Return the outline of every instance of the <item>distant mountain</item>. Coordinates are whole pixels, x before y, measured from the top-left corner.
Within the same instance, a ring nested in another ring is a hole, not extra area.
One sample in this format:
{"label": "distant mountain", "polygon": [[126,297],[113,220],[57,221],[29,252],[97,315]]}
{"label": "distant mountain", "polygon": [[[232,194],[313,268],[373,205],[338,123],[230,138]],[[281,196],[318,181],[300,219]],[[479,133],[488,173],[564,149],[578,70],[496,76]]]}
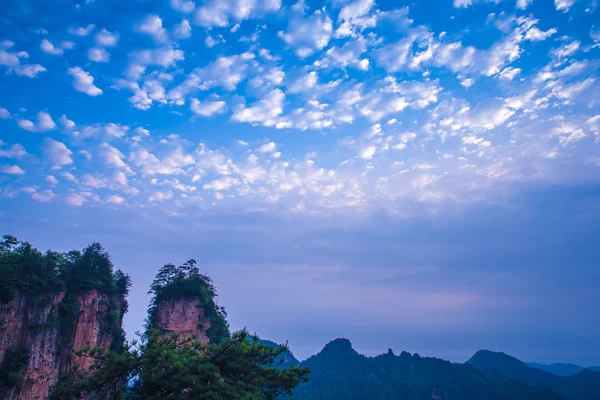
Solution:
{"label": "distant mountain", "polygon": [[517,380],[527,385],[538,387],[547,387],[562,395],[568,400],[600,400],[600,372],[595,372],[588,369],[583,369],[582,371],[571,376],[559,376],[541,369],[532,368],[523,362],[515,358],[500,352],[493,352],[485,350],[480,350],[466,363],[494,377],[502,376],[511,379]]}
{"label": "distant mountain", "polygon": [[[548,365],[544,364],[534,363],[526,363],[527,366],[549,372],[559,376],[571,376],[581,372],[582,370],[587,369],[584,367],[578,365],[569,363],[556,363]],[[596,372],[600,371],[600,366],[594,367],[587,368],[591,370]]]}
{"label": "distant mountain", "polygon": [[292,398],[296,400],[459,400],[558,400],[563,398],[544,388],[531,388],[519,382],[500,376],[491,376],[481,372],[470,365],[452,363],[439,359],[421,357],[417,354],[412,355],[406,352],[396,355],[390,350],[385,354],[374,357],[366,357],[357,353],[347,339],[337,339],[326,345],[321,352],[299,364],[311,368],[308,382],[297,387]]}

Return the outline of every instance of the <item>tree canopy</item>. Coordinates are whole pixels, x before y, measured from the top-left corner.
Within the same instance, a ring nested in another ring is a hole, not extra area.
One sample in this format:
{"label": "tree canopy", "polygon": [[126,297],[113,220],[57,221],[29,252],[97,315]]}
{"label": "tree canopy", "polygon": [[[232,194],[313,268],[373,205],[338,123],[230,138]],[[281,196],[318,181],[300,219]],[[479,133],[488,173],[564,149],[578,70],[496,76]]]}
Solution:
{"label": "tree canopy", "polygon": [[100,398],[110,400],[180,400],[203,399],[226,400],[230,399],[269,400],[290,394],[293,388],[307,379],[308,369],[296,366],[280,369],[275,359],[286,350],[285,346],[275,349],[250,339],[246,331],[236,332],[228,338],[217,344],[204,345],[190,337],[182,338],[178,335],[162,338],[154,331],[142,337],[141,342],[132,343],[125,352],[117,353],[96,348],[86,350],[81,353],[96,358],[97,361],[89,372],[76,371],[64,377],[53,392],[51,400],[69,400],[87,398]]}
{"label": "tree canopy", "polygon": [[81,251],[75,250],[65,253],[61,253],[49,250],[43,253],[27,242],[23,242],[10,235],[5,235],[0,242],[0,302],[6,303],[14,298],[15,293],[19,291],[24,294],[43,294],[64,291],[69,295],[77,295],[90,290],[98,290],[106,293],[118,295],[124,300],[128,293],[131,283],[128,275],[119,270],[113,273],[113,264],[109,255],[99,243],[93,243]]}

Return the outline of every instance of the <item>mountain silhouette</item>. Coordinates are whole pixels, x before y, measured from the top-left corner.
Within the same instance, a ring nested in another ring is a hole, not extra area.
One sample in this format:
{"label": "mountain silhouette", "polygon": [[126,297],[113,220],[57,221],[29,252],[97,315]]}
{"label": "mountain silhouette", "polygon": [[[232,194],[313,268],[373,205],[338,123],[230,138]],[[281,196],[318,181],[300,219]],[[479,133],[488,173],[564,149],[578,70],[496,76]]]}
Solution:
{"label": "mountain silhouette", "polygon": [[[572,363],[563,363],[543,364],[530,362],[525,364],[530,367],[546,371],[554,374],[560,376],[571,376],[581,372],[586,368]],[[600,371],[600,366],[596,366],[587,368],[591,370],[596,372]]]}
{"label": "mountain silhouette", "polygon": [[501,375],[495,376],[484,373],[470,365],[453,363],[435,358],[422,357],[405,352],[397,355],[391,350],[384,354],[374,357],[365,357],[354,350],[350,341],[346,339],[336,339],[327,344],[320,353],[299,364],[311,368],[308,382],[297,387],[292,398],[298,400],[396,400],[400,399],[411,400],[556,400],[564,398],[545,388],[533,388],[517,381],[508,379]]}
{"label": "mountain silhouette", "polygon": [[466,363],[494,377],[501,376],[510,379],[516,380],[533,387],[546,387],[563,396],[568,400],[600,400],[600,372],[596,372],[589,369],[584,369],[580,372],[570,376],[559,376],[547,371],[531,367],[519,360],[504,353],[485,350],[480,350]]}

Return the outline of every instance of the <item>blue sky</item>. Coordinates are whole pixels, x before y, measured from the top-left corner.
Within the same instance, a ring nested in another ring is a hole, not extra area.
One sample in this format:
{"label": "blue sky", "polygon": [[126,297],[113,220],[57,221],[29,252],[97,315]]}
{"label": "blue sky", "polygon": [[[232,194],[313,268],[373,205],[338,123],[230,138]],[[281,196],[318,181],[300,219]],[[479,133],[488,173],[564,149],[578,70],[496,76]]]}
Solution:
{"label": "blue sky", "polygon": [[215,280],[234,329],[246,327],[274,340],[289,342],[302,359],[335,337],[348,337],[363,353],[376,354],[391,348],[463,361],[480,348],[505,351],[528,361],[574,361],[585,365],[600,364],[600,316],[595,308],[600,299],[600,183],[599,12],[596,0],[472,0],[398,1],[342,0],[285,2],[281,0],[49,1],[4,1],[0,25],[0,221],[3,230],[40,247],[66,251],[99,240],[134,281],[126,323],[129,337],[143,325],[149,282],[162,264],[194,258]]}

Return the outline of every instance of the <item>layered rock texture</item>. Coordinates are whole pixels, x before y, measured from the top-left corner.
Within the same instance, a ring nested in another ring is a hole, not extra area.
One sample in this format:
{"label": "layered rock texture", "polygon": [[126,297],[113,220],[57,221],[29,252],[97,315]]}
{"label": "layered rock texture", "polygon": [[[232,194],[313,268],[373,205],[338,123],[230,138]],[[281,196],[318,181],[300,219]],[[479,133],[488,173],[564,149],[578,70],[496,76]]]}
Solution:
{"label": "layered rock texture", "polygon": [[178,299],[169,299],[159,302],[156,309],[156,325],[162,337],[169,336],[174,333],[179,333],[182,337],[196,336],[197,340],[204,344],[208,344],[209,340],[207,332],[210,327],[210,322],[209,318],[205,317],[204,306],[197,297],[189,299],[180,298]]}
{"label": "layered rock texture", "polygon": [[[115,329],[121,329],[121,316],[116,315],[118,321],[114,322],[115,312],[121,306],[107,295],[96,290],[92,290],[81,294],[72,299],[65,299],[64,292],[42,295],[24,295],[20,292],[15,293],[14,299],[6,303],[0,303],[0,358],[3,368],[13,373],[13,384],[0,388],[0,398],[10,400],[44,400],[48,398],[50,389],[57,383],[60,374],[70,371],[77,365],[80,369],[87,369],[93,364],[89,357],[79,357],[73,353],[86,347],[102,347],[108,349],[114,345],[114,338],[119,336]],[[5,355],[16,350],[26,355],[26,361],[16,370]]]}

